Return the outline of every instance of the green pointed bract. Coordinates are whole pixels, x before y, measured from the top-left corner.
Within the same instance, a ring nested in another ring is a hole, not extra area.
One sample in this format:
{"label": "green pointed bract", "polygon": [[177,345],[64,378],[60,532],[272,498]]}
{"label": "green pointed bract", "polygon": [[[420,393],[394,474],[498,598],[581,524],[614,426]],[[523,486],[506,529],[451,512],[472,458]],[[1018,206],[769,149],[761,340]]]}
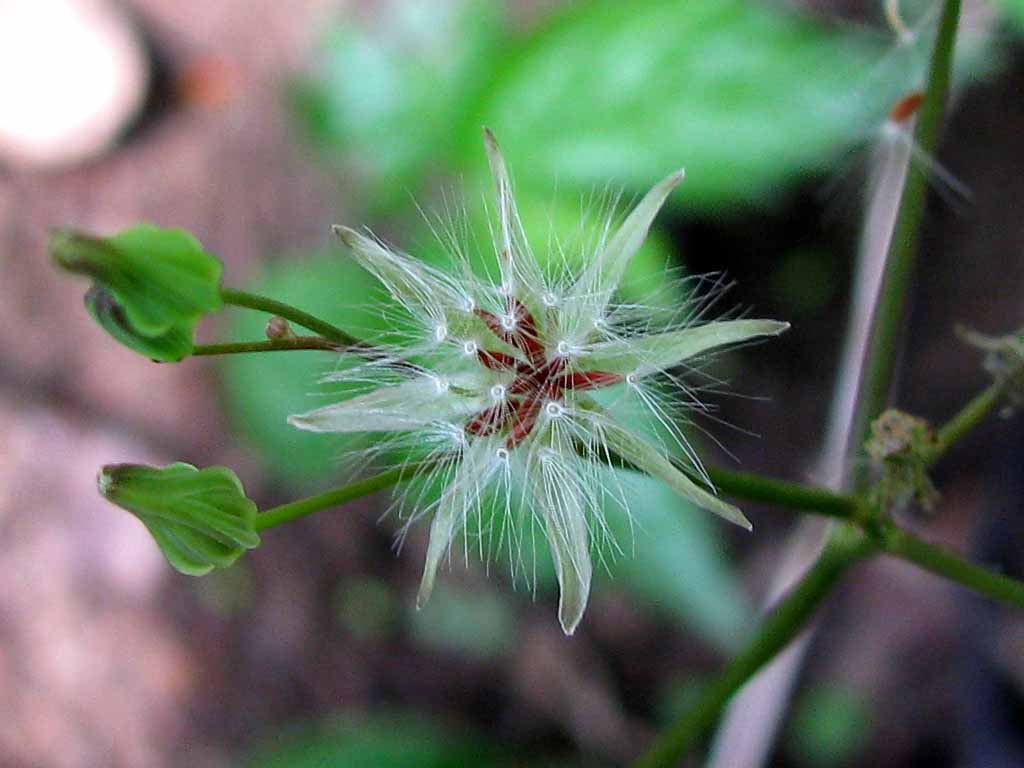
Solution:
{"label": "green pointed bract", "polygon": [[482,398],[449,394],[440,380],[422,378],[387,387],[380,388],[363,395],[336,403],[302,414],[289,416],[288,423],[301,429],[314,432],[389,432],[413,430],[437,422],[466,416],[483,407],[485,402]]}
{"label": "green pointed bract", "polygon": [[204,575],[214,569],[230,566],[247,550],[257,547],[261,541],[255,529],[256,504],[247,498],[238,477],[226,467],[212,467],[200,470],[186,463],[177,463],[164,467],[128,464],[108,465],[102,469],[98,477],[99,490],[105,498],[135,515],[148,529],[168,561],[176,570],[189,575]]}
{"label": "green pointed bract", "polygon": [[717,348],[740,343],[759,337],[777,335],[789,328],[789,323],[770,320],[749,319],[711,322],[697,327],[600,343],[591,345],[579,359],[587,368],[623,375],[632,374],[642,376],[669,369],[685,361]]}
{"label": "green pointed bract", "polygon": [[534,459],[534,470],[538,475],[530,485],[538,509],[544,510],[543,516],[549,545],[559,585],[559,620],[565,635],[572,635],[583,617],[589,598],[593,570],[590,555],[590,541],[585,494],[593,491],[581,484],[578,473],[571,468],[576,460],[569,436],[552,432],[548,436],[551,447],[540,449]]}
{"label": "green pointed bract", "polygon": [[536,288],[544,283],[538,262],[529,249],[528,241],[519,216],[506,163],[493,133],[484,127],[485,146],[490,169],[495,185],[498,214],[498,228],[496,240],[498,261],[504,289],[511,293],[515,293],[520,300],[528,304],[534,303],[539,297],[534,295]]}
{"label": "green pointed bract", "polygon": [[571,291],[566,310],[567,319],[563,327],[574,343],[580,343],[592,332],[595,322],[602,320],[606,309],[614,293],[618,290],[630,262],[645,241],[652,223],[668,196],[682,181],[685,175],[682,169],[664,179],[653,187],[634,209],[577,280]]}
{"label": "green pointed bract", "polygon": [[664,482],[679,494],[696,505],[748,530],[752,530],[752,525],[738,508],[724,501],[711,492],[702,487],[674,465],[661,450],[629,431],[611,422],[606,413],[600,424],[602,436],[608,448],[641,471]]}
{"label": "green pointed bract", "polygon": [[472,299],[457,287],[454,282],[422,262],[394,251],[375,239],[348,227],[337,225],[332,230],[350,250],[357,263],[381,282],[393,299],[416,319],[431,326],[437,343],[449,338],[475,340],[488,349],[514,354],[516,350],[496,336],[473,311],[474,305]]}
{"label": "green pointed bract", "polygon": [[63,269],[90,277],[95,282],[86,297],[87,309],[100,325],[124,345],[153,359],[170,362],[179,360],[191,353],[194,327],[205,314],[219,310],[222,306],[219,288],[222,266],[218,259],[207,253],[196,239],[183,230],[140,225],[106,238],[70,231],[57,232],[50,238],[50,253],[55,263]]}
{"label": "green pointed bract", "polygon": [[494,461],[495,450],[501,445],[501,440],[493,437],[478,440],[467,447],[449,485],[438,502],[431,525],[428,547],[422,578],[416,601],[417,608],[422,608],[430,598],[435,582],[438,568],[448,553],[454,539],[463,528],[467,517],[478,504],[482,492],[500,465]]}

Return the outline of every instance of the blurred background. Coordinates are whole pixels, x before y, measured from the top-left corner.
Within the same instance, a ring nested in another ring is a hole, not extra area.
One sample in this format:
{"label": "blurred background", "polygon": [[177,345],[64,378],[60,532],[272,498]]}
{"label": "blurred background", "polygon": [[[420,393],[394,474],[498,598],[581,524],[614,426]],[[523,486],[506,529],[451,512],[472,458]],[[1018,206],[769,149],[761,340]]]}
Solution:
{"label": "blurred background", "polygon": [[[846,319],[865,195],[893,103],[921,85],[939,3],[902,2],[895,25],[875,0],[561,2],[557,0],[193,1],[7,0],[0,2],[0,748],[4,768],[115,766],[614,766],[633,758],[747,639],[796,521],[787,513],[744,505],[757,533],[727,529],[651,481],[638,483],[635,526],[613,513],[625,552],[600,575],[582,629],[567,639],[556,624],[554,580],[541,572],[534,590],[510,583],[505,564],[454,561],[425,610],[413,608],[427,537],[420,526],[396,557],[386,494],[264,534],[262,546],[231,569],[196,580],[171,571],[140,524],[95,493],[96,470],[108,462],[228,464],[263,507],[338,483],[347,445],[286,427],[285,415],[306,409],[329,359],[313,351],[154,365],[108,339],[81,308],[85,284],[54,273],[44,248],[51,227],[111,232],[141,221],[187,228],[225,262],[225,283],[295,302],[350,329],[382,323],[365,305],[373,282],[329,241],[330,223],[363,224],[429,261],[444,255],[419,207],[454,219],[467,243],[485,242],[487,179],[479,126],[493,127],[510,161],[526,226],[538,245],[581,238],[601,221],[580,214],[620,190],[626,202],[681,164],[688,175],[634,267],[635,291],[663,283],[666,266],[697,274],[723,270],[737,284],[717,306],[794,323],[782,339],[723,356],[714,373],[730,383],[699,440],[709,462],[814,482]],[[894,561],[862,566],[826,606],[767,765],[801,768],[1024,765],[1024,620]],[[1024,325],[1024,46],[1024,2],[967,3],[955,102],[939,158],[914,157],[936,171],[897,398],[902,407],[939,422],[987,382],[976,352],[956,341],[954,323],[1000,334]],[[953,452],[934,477],[945,498],[934,518],[907,511],[905,523],[1020,576],[1024,451],[1019,423],[994,420]],[[260,339],[265,318],[227,310],[201,329],[200,340]]]}

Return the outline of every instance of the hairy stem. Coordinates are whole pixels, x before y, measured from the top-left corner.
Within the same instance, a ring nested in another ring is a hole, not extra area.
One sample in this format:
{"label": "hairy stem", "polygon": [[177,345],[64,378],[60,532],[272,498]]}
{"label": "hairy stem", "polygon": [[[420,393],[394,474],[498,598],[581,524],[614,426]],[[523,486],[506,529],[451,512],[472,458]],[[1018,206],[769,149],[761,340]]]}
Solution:
{"label": "hairy stem", "polygon": [[319,334],[323,337],[346,347],[363,346],[359,341],[336,326],[318,318],[286,303],[249,293],[232,289],[222,288],[220,293],[224,303],[265,312],[282,317]]}
{"label": "hairy stem", "polygon": [[743,652],[736,656],[719,675],[703,689],[697,702],[685,715],[657,739],[651,750],[633,764],[633,768],[661,768],[675,765],[717,720],[727,702],[751,677],[796,637],[816,610],[851,566],[872,552],[874,545],[852,526],[842,526],[843,534],[832,539],[819,559],[765,619],[756,635]]}
{"label": "hairy stem", "polygon": [[927,570],[971,589],[982,595],[1024,609],[1024,582],[993,572],[969,562],[949,550],[929,543],[900,528],[891,525],[881,534],[880,541],[883,551],[911,562]]}
{"label": "hairy stem", "polygon": [[338,352],[343,350],[338,343],[319,336],[298,336],[300,337],[250,342],[241,342],[200,345],[194,345],[191,355],[196,356],[210,356],[231,354],[302,350],[317,350]]}

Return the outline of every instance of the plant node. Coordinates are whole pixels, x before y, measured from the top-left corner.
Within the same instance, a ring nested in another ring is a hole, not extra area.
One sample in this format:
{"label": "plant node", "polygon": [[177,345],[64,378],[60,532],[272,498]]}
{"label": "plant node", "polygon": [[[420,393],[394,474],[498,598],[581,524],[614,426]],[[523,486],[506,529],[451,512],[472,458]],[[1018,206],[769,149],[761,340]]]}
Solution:
{"label": "plant node", "polygon": [[927,466],[936,444],[936,434],[927,421],[895,409],[887,409],[871,425],[870,437],[865,443],[865,449],[875,464],[880,468],[882,475],[873,492],[874,500],[883,513],[896,504],[902,504],[912,497],[926,512],[932,512],[939,499],[939,493],[927,475]]}

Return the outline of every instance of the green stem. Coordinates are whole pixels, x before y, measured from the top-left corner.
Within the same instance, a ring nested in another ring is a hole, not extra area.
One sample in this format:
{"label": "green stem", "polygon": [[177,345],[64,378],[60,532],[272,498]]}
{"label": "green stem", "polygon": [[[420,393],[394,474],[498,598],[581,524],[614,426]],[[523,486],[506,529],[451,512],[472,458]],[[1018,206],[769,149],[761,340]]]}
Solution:
{"label": "green stem", "polygon": [[659,737],[651,749],[633,764],[633,768],[665,768],[676,764],[717,720],[728,701],[749,679],[797,636],[822,602],[852,565],[873,552],[873,546],[858,530],[844,525],[842,535],[833,537],[818,560],[790,592],[765,619],[756,635],[743,651],[730,662],[723,672],[703,689],[695,705],[679,720]]}
{"label": "green stem", "polygon": [[[929,169],[920,163],[912,164],[908,170],[873,321],[873,338],[863,377],[856,418],[851,434],[859,447],[869,436],[870,424],[883,409],[888,401],[896,363],[898,343],[920,238],[920,233],[925,207]],[[956,33],[960,11],[960,0],[945,0],[930,67],[927,89],[917,119],[915,142],[925,156],[934,156],[947,101]],[[858,472],[858,484],[864,484],[867,471]]]}
{"label": "green stem", "polygon": [[742,473],[716,468],[708,468],[707,472],[717,491],[729,496],[841,519],[852,519],[858,516],[861,504],[855,496],[838,494],[826,489],[749,473]]}
{"label": "green stem", "polygon": [[423,468],[424,464],[410,464],[391,469],[365,479],[335,488],[320,494],[285,504],[265,510],[256,517],[255,528],[260,531],[294,521],[327,508],[335,507],[408,480],[415,476],[419,470]]}
{"label": "green stem", "polygon": [[955,415],[936,432],[936,441],[927,459],[928,464],[934,464],[957,442],[982,422],[993,411],[997,408],[1004,396],[1009,385],[1008,379],[995,382],[973,398]]}
{"label": "green stem", "polygon": [[[856,519],[860,517],[862,502],[855,496],[838,494],[826,489],[749,473],[743,473],[711,467],[705,468],[716,492],[733,497],[839,519]],[[639,472],[644,471],[609,448],[601,451],[602,458],[611,466]],[[700,485],[705,485],[704,481],[695,475],[692,468],[677,461],[673,461],[674,467]],[[584,445],[576,445],[582,456],[589,457],[590,453]]]}
{"label": "green stem", "polygon": [[993,572],[969,562],[947,549],[928,543],[895,526],[891,526],[882,533],[881,542],[884,551],[916,564],[924,569],[967,587],[987,597],[1024,609],[1024,582]]}
{"label": "green stem", "polygon": [[285,303],[246,292],[225,288],[221,288],[221,298],[226,304],[258,310],[282,317],[319,334],[324,337],[344,346],[362,346],[359,340],[346,333],[338,327]]}
{"label": "green stem", "polygon": [[231,354],[282,351],[303,350],[341,351],[342,347],[336,342],[317,336],[301,336],[293,338],[279,339],[251,342],[242,342],[202,345],[195,345],[191,354],[195,356],[207,356]]}

